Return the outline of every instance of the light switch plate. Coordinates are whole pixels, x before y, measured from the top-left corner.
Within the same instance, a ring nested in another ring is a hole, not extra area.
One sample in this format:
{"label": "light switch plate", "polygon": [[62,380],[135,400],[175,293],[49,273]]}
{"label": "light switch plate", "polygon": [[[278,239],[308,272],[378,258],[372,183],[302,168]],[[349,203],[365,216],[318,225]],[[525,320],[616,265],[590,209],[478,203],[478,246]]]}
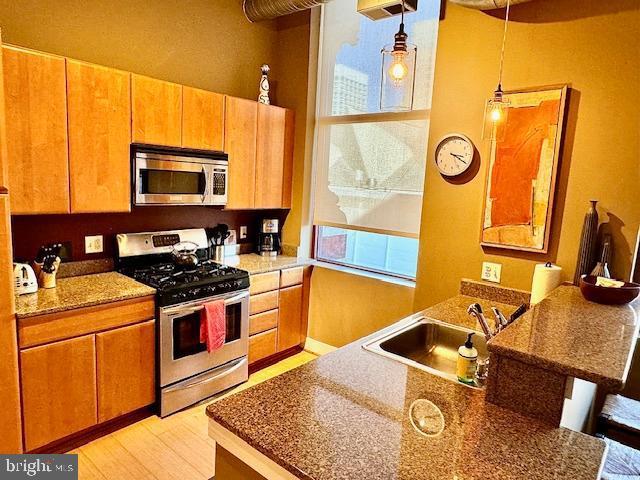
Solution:
{"label": "light switch plate", "polygon": [[99,253],[103,252],[103,235],[96,235],[94,236],[85,236],[85,253],[88,254],[95,253]]}
{"label": "light switch plate", "polygon": [[501,271],[502,265],[498,263],[487,262],[483,262],[482,267],[482,271],[481,276],[482,280],[484,280],[496,283],[500,283],[501,279]]}
{"label": "light switch plate", "polygon": [[240,226],[240,234],[239,238],[242,240],[247,238],[247,226]]}

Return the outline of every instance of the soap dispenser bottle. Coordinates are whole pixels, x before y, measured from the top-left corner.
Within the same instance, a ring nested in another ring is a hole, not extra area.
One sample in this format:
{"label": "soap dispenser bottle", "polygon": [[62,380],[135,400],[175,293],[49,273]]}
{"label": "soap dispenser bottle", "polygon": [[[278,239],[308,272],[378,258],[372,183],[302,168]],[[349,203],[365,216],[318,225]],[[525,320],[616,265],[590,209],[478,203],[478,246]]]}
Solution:
{"label": "soap dispenser bottle", "polygon": [[478,353],[477,349],[473,346],[472,337],[474,333],[470,332],[464,345],[460,346],[458,350],[457,367],[457,376],[459,381],[468,384],[474,384],[474,377],[476,370]]}

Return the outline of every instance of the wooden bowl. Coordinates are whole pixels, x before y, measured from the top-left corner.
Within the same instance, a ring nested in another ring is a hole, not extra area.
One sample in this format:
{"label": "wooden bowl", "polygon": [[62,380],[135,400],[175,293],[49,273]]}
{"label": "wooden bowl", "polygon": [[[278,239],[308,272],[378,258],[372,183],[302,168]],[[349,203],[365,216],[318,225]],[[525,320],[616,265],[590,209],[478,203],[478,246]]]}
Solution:
{"label": "wooden bowl", "polygon": [[579,287],[584,298],[590,301],[602,304],[615,305],[620,305],[629,303],[635,299],[640,293],[640,284],[625,282],[624,286],[619,288],[596,286],[596,277],[589,275],[582,275],[580,281]]}

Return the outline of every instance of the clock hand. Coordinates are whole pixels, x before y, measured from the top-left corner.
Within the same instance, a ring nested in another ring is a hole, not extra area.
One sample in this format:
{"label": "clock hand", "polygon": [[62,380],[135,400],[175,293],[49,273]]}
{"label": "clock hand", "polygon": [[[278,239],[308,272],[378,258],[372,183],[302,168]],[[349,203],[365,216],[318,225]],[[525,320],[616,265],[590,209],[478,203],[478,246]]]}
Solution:
{"label": "clock hand", "polygon": [[469,162],[465,162],[462,158],[462,155],[460,155],[451,153],[449,154],[458,160],[466,165]]}

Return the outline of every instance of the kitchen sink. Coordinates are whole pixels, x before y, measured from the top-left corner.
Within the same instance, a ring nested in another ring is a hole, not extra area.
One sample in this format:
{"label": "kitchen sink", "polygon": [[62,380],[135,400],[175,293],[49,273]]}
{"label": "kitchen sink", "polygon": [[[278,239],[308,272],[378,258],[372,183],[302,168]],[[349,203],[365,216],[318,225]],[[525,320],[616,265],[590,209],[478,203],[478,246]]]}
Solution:
{"label": "kitchen sink", "polygon": [[[466,340],[468,333],[474,332],[473,343],[478,352],[478,360],[488,359],[486,341],[483,334],[470,329],[449,324],[424,317],[419,317],[391,332],[387,332],[362,346],[364,349],[461,384],[457,379],[456,368],[458,349]],[[483,388],[477,385],[470,385],[462,384],[474,388]]]}

